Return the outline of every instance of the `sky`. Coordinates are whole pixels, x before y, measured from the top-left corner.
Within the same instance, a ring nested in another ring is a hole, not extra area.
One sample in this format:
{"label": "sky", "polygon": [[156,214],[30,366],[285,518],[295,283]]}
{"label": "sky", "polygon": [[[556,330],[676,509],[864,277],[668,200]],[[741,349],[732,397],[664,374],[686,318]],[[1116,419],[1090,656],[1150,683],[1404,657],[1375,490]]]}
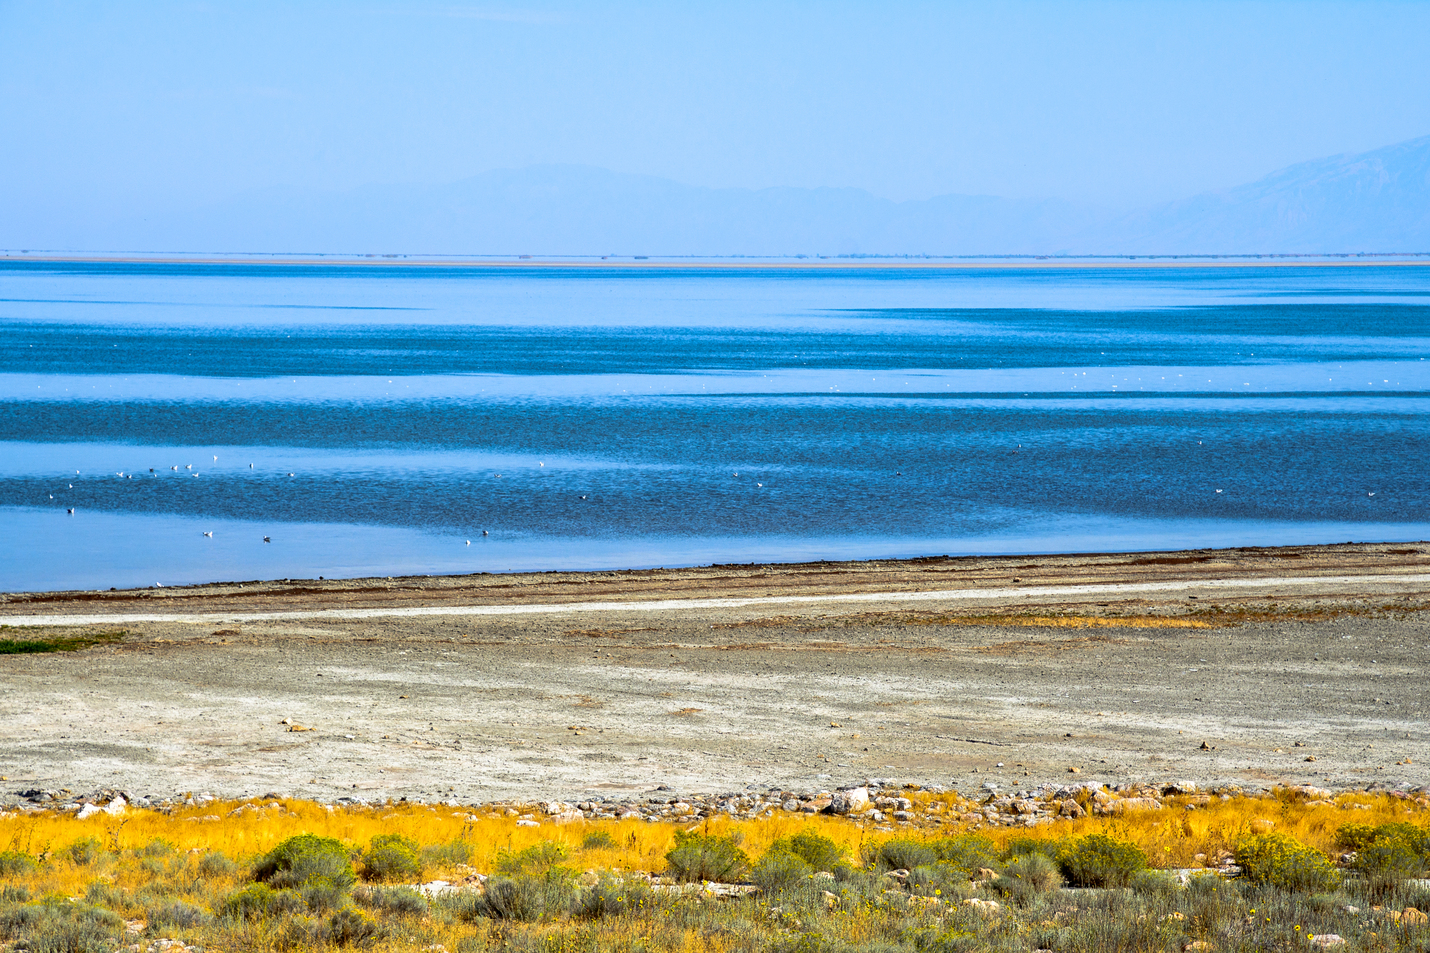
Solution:
{"label": "sky", "polygon": [[378,183],[444,184],[492,169],[547,163],[585,164],[705,186],[853,186],[896,201],[950,193],[1059,198],[1130,207],[1246,182],[1290,163],[1337,153],[1362,151],[1430,133],[1430,2],[940,2],[501,3],[431,2],[0,2],[0,216],[129,215],[214,202],[273,187],[322,192]]}

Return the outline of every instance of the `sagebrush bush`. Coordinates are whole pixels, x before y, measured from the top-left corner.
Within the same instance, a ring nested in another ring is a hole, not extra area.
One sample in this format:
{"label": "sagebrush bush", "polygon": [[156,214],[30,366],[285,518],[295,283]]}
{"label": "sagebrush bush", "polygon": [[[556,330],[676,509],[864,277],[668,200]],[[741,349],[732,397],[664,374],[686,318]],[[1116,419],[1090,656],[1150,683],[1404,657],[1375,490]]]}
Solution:
{"label": "sagebrush bush", "polygon": [[1031,852],[1014,855],[1002,865],[994,885],[999,892],[1016,901],[1024,902],[1039,894],[1055,890],[1061,886],[1062,878],[1057,864],[1053,859],[1042,853]]}
{"label": "sagebrush bush", "polygon": [[135,852],[138,856],[149,858],[165,857],[174,854],[176,849],[174,845],[165,839],[156,837]]}
{"label": "sagebrush bush", "polygon": [[730,836],[679,831],[675,835],[675,847],[665,855],[671,871],[678,879],[688,882],[735,882],[747,872],[750,866],[749,858]]}
{"label": "sagebrush bush", "polygon": [[1235,852],[1236,863],[1241,867],[1241,876],[1250,883],[1298,891],[1328,891],[1340,886],[1340,874],[1328,858],[1319,852],[1286,835],[1271,833],[1247,838],[1237,845]]}
{"label": "sagebrush bush", "polygon": [[806,883],[814,871],[811,866],[801,857],[788,851],[771,849],[751,868],[750,879],[767,894],[776,895]]}
{"label": "sagebrush bush", "polygon": [[520,875],[545,875],[561,866],[561,862],[569,855],[564,844],[551,841],[545,841],[518,852],[499,851],[495,864],[495,871],[500,874],[515,876]]}
{"label": "sagebrush bush", "polygon": [[595,830],[587,833],[582,840],[581,850],[596,850],[617,849],[618,845],[613,836],[607,830]]}
{"label": "sagebrush bush", "polygon": [[807,830],[788,837],[780,838],[774,841],[769,848],[769,852],[783,852],[798,857],[814,871],[831,871],[846,860],[846,851],[833,840],[814,831]]}
{"label": "sagebrush bush", "polygon": [[238,866],[222,852],[216,851],[208,851],[200,856],[196,865],[196,870],[201,878],[210,879],[216,879],[232,876],[237,872]]}
{"label": "sagebrush bush", "polygon": [[275,890],[264,883],[256,883],[230,894],[219,906],[219,912],[222,916],[237,920],[254,921],[294,914],[306,910],[307,906],[298,894],[290,890]]}
{"label": "sagebrush bush", "polygon": [[421,848],[420,855],[424,865],[438,867],[464,865],[470,861],[473,851],[472,845],[464,840],[457,838],[443,844],[428,845]]}
{"label": "sagebrush bush", "polygon": [[351,907],[347,907],[333,914],[328,923],[328,935],[333,943],[341,946],[354,945],[368,942],[380,936],[382,932],[380,925],[371,917],[361,911]]}
{"label": "sagebrush bush", "polygon": [[424,869],[419,846],[415,841],[400,834],[380,834],[372,838],[368,847],[362,854],[363,865],[361,873],[363,880],[371,882],[398,882],[419,879]]}
{"label": "sagebrush bush", "polygon": [[648,884],[641,880],[622,880],[610,874],[602,875],[596,884],[581,892],[577,910],[580,916],[590,919],[622,915],[632,911],[650,910],[653,906],[654,896]]}
{"label": "sagebrush bush", "polygon": [[1404,881],[1424,875],[1430,868],[1430,831],[1402,822],[1370,827],[1366,825],[1348,825],[1338,830],[1338,843],[1355,845],[1356,854],[1351,866],[1364,877],[1377,897],[1383,895]]}
{"label": "sagebrush bush", "polygon": [[1148,866],[1145,853],[1134,844],[1117,840],[1102,834],[1089,834],[1077,839],[1064,847],[1059,853],[1057,863],[1063,875],[1072,887],[1127,887],[1135,874]]}
{"label": "sagebrush bush", "polygon": [[[998,852],[992,840],[984,836],[975,834],[966,834],[959,836],[942,838],[931,845],[941,861],[966,873],[970,878],[983,868],[992,868],[996,866]],[[1019,843],[1024,839],[1012,843]]]}
{"label": "sagebrush bush", "polygon": [[366,886],[355,889],[351,898],[358,904],[369,909],[393,916],[419,917],[425,915],[429,909],[429,902],[422,893],[410,887],[388,888]]}
{"label": "sagebrush bush", "polygon": [[0,851],[0,879],[9,879],[29,874],[36,870],[38,866],[37,862],[27,854],[12,850]]}
{"label": "sagebrush bush", "polygon": [[875,861],[878,866],[887,870],[905,869],[910,870],[922,866],[929,866],[939,861],[939,855],[931,846],[924,842],[905,838],[895,838],[878,846]]}
{"label": "sagebrush bush", "polygon": [[348,849],[338,840],[310,834],[301,834],[284,840],[261,859],[254,871],[254,879],[278,888],[289,887],[330,886],[345,890],[351,887],[357,878]]}
{"label": "sagebrush bush", "polygon": [[0,930],[17,941],[16,945],[32,953],[107,953],[116,947],[124,931],[124,922],[117,914],[103,908],[69,901],[55,901],[21,906],[0,917]]}
{"label": "sagebrush bush", "polygon": [[487,881],[486,890],[477,909],[489,918],[530,922],[563,915],[572,909],[576,894],[571,877],[519,875],[514,877],[492,877]]}
{"label": "sagebrush bush", "polygon": [[167,928],[190,929],[201,925],[209,920],[209,915],[202,909],[192,904],[179,900],[174,900],[146,908],[145,917],[150,932],[162,931]]}
{"label": "sagebrush bush", "polygon": [[95,838],[89,837],[74,841],[65,849],[65,853],[75,865],[86,866],[94,862],[102,852],[102,844]]}

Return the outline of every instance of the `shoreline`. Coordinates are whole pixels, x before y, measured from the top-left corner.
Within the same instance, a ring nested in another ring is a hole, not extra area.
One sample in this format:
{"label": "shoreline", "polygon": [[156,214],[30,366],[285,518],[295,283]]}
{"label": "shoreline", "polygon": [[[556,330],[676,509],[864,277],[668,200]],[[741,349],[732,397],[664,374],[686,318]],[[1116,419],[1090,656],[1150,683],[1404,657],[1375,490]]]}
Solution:
{"label": "shoreline", "polygon": [[[500,800],[633,798],[665,787],[679,792],[778,788],[807,793],[889,776],[968,791],[1070,782],[1112,785],[1177,781],[1259,788],[1308,784],[1334,790],[1423,785],[1430,756],[1430,713],[1422,683],[1430,661],[1430,544],[1344,544],[1336,546],[1076,556],[932,558],[884,563],[719,566],[702,569],[227,584],[175,589],[7,596],[0,600],[0,624],[39,614],[45,626],[0,631],[0,639],[69,639],[72,650],[0,657],[0,773],[11,787],[211,792],[222,797],[278,790],[311,799],[404,797],[481,803]],[[101,625],[68,621],[74,612],[114,615],[140,607],[167,620]],[[1150,583],[1168,587],[1108,594],[1096,586]],[[1228,577],[1249,583],[1233,590],[1211,584]]]}
{"label": "shoreline", "polygon": [[966,256],[876,256],[852,258],[794,256],[789,258],[712,258],[697,256],[590,256],[526,255],[452,256],[399,253],[253,253],[21,252],[0,250],[0,262],[34,263],[200,265],[264,264],[277,266],[356,265],[399,267],[528,268],[537,270],[551,268],[726,270],[798,269],[803,270],[860,269],[958,270],[967,269],[1030,269],[1106,267],[1134,268],[1199,267],[1358,267],[1397,265],[1430,266],[1430,252],[1376,252],[1316,254],[1286,253],[1207,255],[1140,254],[1065,256],[1054,255]]}
{"label": "shoreline", "polygon": [[[1247,588],[1295,588],[1311,596],[1374,586],[1427,582],[1417,577],[1430,572],[1430,540],[1022,555],[919,556],[910,558],[779,563],[724,563],[687,567],[598,570],[561,570],[238,580],[118,589],[0,591],[0,625],[21,606],[39,608],[49,616],[56,607],[143,604],[171,609],[163,618],[116,616],[121,621],[182,621],[179,614],[207,602],[219,614],[258,604],[262,609],[367,612],[375,608],[395,610],[425,605],[459,613],[462,601],[477,611],[499,606],[578,607],[585,611],[635,609],[638,602],[689,600],[690,608],[736,608],[771,603],[938,601],[943,598],[983,605],[1047,601],[1062,596],[1114,596],[1176,591],[1171,587],[1226,591],[1227,598],[1245,598]],[[714,604],[712,600],[740,600],[740,604]]]}

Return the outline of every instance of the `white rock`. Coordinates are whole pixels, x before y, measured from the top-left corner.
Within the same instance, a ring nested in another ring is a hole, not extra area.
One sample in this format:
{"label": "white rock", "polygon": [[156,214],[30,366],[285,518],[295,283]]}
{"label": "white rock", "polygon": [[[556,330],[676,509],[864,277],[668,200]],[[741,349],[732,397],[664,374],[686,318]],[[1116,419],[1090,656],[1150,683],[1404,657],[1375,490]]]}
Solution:
{"label": "white rock", "polygon": [[76,815],[76,819],[83,820],[103,812],[103,809],[97,805],[91,803],[87,803],[80,808]]}
{"label": "white rock", "polygon": [[123,797],[116,797],[103,809],[105,813],[111,816],[118,816],[124,814],[128,803]]}

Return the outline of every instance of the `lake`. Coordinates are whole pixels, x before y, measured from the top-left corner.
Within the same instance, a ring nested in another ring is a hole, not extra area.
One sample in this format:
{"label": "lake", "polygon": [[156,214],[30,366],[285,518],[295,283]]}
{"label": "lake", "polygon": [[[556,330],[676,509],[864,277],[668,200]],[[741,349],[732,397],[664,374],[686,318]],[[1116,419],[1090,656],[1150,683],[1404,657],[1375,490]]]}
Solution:
{"label": "lake", "polygon": [[982,553],[1118,551],[1430,538],[1430,267],[1411,264],[920,266],[421,264],[206,262],[47,262],[0,260],[0,590],[121,587],[239,579],[666,566]]}

